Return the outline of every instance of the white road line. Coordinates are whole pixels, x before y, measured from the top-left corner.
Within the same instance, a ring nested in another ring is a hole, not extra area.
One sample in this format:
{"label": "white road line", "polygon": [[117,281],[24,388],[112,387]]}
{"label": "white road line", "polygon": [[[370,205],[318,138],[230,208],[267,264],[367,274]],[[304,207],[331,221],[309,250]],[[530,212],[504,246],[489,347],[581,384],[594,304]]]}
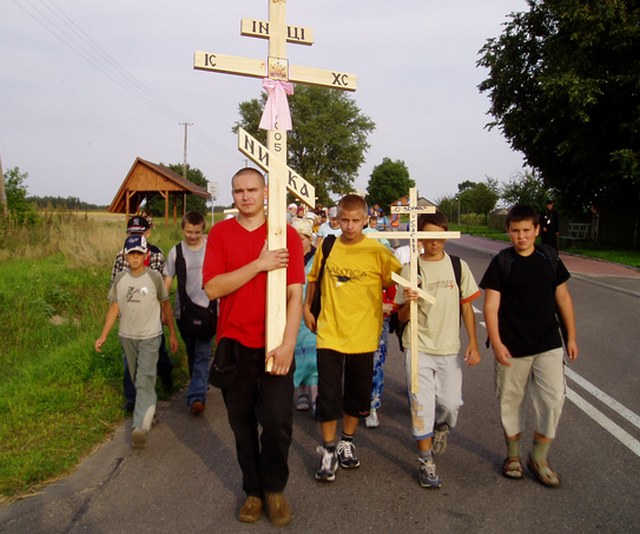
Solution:
{"label": "white road line", "polygon": [[[476,315],[480,315],[482,318],[483,311],[474,306],[472,306],[473,310]],[[483,321],[482,320],[478,321],[479,326],[480,325],[484,328],[486,329],[486,323]]]}
{"label": "white road line", "polygon": [[[633,452],[640,457],[640,442],[615,423],[604,414],[574,391],[567,387],[566,396],[572,402],[580,409],[597,423],[610,433]],[[565,366],[565,375],[600,401],[636,427],[640,429],[640,417],[591,383],[572,370]],[[485,322],[479,321],[479,324],[486,328]],[[480,310],[474,307],[475,313],[480,314]]]}
{"label": "white road line", "polygon": [[592,405],[571,389],[567,387],[566,397],[601,426],[610,433],[633,452],[640,457],[640,442],[634,438]]}
{"label": "white road line", "polygon": [[636,427],[640,429],[640,417],[636,414],[605,393],[572,370],[565,366],[565,375],[583,388],[614,411],[627,420]]}

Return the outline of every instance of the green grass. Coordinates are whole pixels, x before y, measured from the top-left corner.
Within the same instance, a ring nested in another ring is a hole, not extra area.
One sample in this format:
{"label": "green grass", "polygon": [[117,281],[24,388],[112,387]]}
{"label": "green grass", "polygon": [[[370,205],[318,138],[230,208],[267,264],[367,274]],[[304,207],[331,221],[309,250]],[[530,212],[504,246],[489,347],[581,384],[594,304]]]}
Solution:
{"label": "green grass", "polygon": [[[111,262],[117,251],[112,244],[124,239],[124,230],[112,240],[95,239],[97,249],[74,251],[76,239],[71,228],[64,227],[59,230],[70,237],[58,236],[60,252],[43,257],[34,257],[37,247],[25,247],[25,255],[13,252],[0,263],[0,367],[3,371],[0,375],[0,501],[32,493],[43,483],[70,471],[122,422],[122,353],[115,327],[101,353],[95,352],[93,345],[101,330],[108,304],[107,299]],[[152,240],[167,251],[180,234],[178,228],[156,230]],[[185,382],[187,373],[182,347],[179,354],[173,356],[175,362],[174,379],[177,389]],[[159,398],[168,398],[163,388],[158,387]],[[89,255],[97,261],[78,261]],[[115,229],[111,226],[106,232],[113,233]]]}
{"label": "green grass", "polygon": [[[587,241],[575,247],[567,246],[561,249],[561,252],[571,254],[580,255],[596,259],[599,259],[624,265],[638,269],[640,269],[640,249],[623,249]],[[509,242],[506,232],[490,228],[486,226],[450,225],[450,230],[483,237]]]}

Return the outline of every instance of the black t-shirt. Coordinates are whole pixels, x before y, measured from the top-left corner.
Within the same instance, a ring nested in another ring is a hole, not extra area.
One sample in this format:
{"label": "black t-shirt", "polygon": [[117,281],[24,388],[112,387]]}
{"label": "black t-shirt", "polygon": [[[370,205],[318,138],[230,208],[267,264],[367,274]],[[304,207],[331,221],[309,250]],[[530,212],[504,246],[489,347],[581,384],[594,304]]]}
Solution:
{"label": "black t-shirt", "polygon": [[553,269],[549,259],[537,249],[532,255],[523,257],[513,251],[508,279],[504,280],[504,275],[501,271],[497,254],[492,260],[479,285],[484,289],[491,289],[500,292],[500,306],[498,314],[500,338],[509,350],[513,357],[522,357],[547,351],[563,346],[556,318],[555,288],[569,279],[570,275],[563,263],[559,259],[554,281]]}

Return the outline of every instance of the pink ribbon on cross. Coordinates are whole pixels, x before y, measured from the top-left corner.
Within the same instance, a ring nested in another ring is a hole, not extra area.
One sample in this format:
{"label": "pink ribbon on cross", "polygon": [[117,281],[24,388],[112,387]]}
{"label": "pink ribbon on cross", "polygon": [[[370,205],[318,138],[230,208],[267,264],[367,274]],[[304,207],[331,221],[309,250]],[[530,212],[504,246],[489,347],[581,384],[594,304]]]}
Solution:
{"label": "pink ribbon on cross", "polygon": [[276,129],[276,123],[279,130],[292,130],[291,116],[288,102],[287,95],[292,95],[294,91],[294,87],[292,83],[284,81],[265,78],[262,85],[267,92],[268,96],[259,126],[261,129],[270,130]]}

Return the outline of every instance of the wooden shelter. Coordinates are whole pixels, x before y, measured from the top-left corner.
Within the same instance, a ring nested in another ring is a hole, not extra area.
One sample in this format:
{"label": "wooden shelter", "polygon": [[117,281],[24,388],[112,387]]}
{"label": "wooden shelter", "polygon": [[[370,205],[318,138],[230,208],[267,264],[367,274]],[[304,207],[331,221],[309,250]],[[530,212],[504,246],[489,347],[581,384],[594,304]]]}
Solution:
{"label": "wooden shelter", "polygon": [[159,195],[165,199],[165,224],[168,224],[170,208],[172,204],[174,224],[177,220],[178,216],[178,204],[181,203],[182,208],[181,217],[186,211],[186,201],[187,195],[192,194],[208,199],[210,195],[207,190],[182,177],[167,167],[137,157],[111,204],[108,210],[111,213],[125,213],[127,218],[138,211],[142,203],[154,195]]}

